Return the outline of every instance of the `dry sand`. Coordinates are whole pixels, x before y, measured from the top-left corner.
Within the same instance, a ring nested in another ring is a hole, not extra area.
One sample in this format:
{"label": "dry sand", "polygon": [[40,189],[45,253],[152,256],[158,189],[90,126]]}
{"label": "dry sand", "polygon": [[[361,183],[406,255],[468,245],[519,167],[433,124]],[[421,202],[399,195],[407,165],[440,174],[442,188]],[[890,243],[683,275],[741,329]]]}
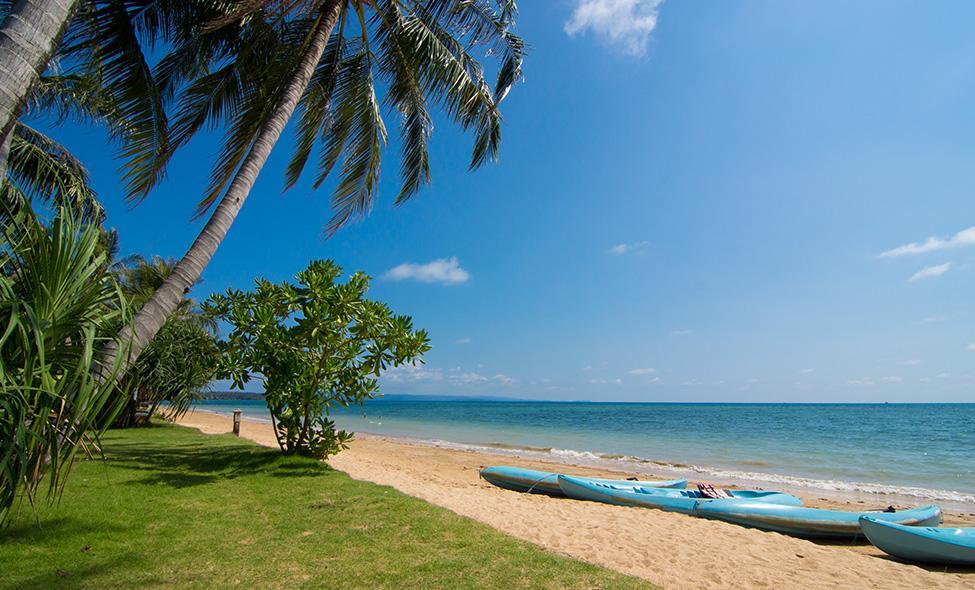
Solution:
{"label": "dry sand", "polygon": [[[567,471],[566,466],[485,453],[433,447],[380,437],[360,435],[349,450],[329,459],[330,464],[357,479],[389,486],[548,549],[650,581],[667,589],[694,588],[975,588],[975,570],[947,573],[895,561],[870,545],[822,544],[725,523],[647,509],[622,507],[506,491],[493,486],[477,477],[480,467],[502,463],[553,471]],[[179,422],[211,434],[231,431],[231,417],[199,411],[188,414]],[[263,445],[276,446],[270,424],[244,420],[240,434]],[[573,472],[598,476],[612,473],[575,466]],[[971,524],[972,516],[946,515],[946,521]],[[829,506],[856,510],[858,505],[829,502]],[[807,505],[824,506],[823,501],[807,501]]]}

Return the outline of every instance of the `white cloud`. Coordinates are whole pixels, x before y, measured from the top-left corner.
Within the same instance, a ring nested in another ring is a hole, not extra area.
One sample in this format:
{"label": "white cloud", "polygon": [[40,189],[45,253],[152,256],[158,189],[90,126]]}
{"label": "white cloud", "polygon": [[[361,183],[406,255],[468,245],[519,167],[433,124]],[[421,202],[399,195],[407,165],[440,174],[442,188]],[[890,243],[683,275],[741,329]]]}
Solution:
{"label": "white cloud", "polygon": [[660,384],[662,381],[660,377],[654,377],[648,381],[648,384]]}
{"label": "white cloud", "polygon": [[917,359],[908,359],[903,362],[904,365],[911,366],[915,366],[921,364],[921,360]]}
{"label": "white cloud", "polygon": [[946,379],[950,377],[950,373],[944,372],[936,375],[935,377],[939,379]]}
{"label": "white cloud", "polygon": [[629,374],[634,375],[645,375],[653,373],[657,370],[653,368],[638,368],[628,371]]}
{"label": "white cloud", "polygon": [[884,258],[925,253],[947,249],[975,245],[975,226],[963,230],[948,239],[934,237],[930,237],[926,240],[920,243],[910,243],[885,251],[878,255],[879,258]]}
{"label": "white cloud", "polygon": [[503,374],[495,374],[491,379],[497,382],[503,386],[508,386],[514,383],[515,381],[514,379],[507,376]]}
{"label": "white cloud", "polygon": [[622,384],[622,379],[617,378],[615,379],[609,379],[611,380],[603,379],[592,379],[588,382],[591,384],[613,384],[618,385]]}
{"label": "white cloud", "polygon": [[625,54],[638,57],[645,54],[650,36],[656,26],[658,11],[663,0],[576,0],[576,6],[571,17],[564,25],[565,32],[571,37],[589,30],[604,42],[618,48]]}
{"label": "white cloud", "polygon": [[861,379],[856,379],[848,380],[847,384],[851,385],[860,386],[872,386],[875,384],[872,378],[868,377],[865,377]]}
{"label": "white cloud", "polygon": [[425,264],[403,263],[391,269],[384,274],[385,278],[392,281],[413,280],[428,283],[438,283],[450,285],[466,282],[470,277],[469,273],[460,266],[459,260],[455,257],[434,260]]}
{"label": "white cloud", "polygon": [[971,343],[967,345],[967,350],[970,351],[975,351],[975,343]]}
{"label": "white cloud", "polygon": [[627,243],[622,243],[615,245],[608,249],[607,253],[619,256],[633,252],[638,252],[645,248],[650,243],[647,241],[639,241],[641,242]]}
{"label": "white cloud", "polygon": [[675,330],[671,331],[671,335],[676,336],[682,336],[689,335],[693,333],[693,331],[688,329],[678,329],[680,330]]}
{"label": "white cloud", "polygon": [[443,371],[439,369],[429,369],[422,365],[403,365],[403,366],[391,368],[383,373],[383,379],[389,382],[398,383],[432,381],[443,381],[444,377]]}
{"label": "white cloud", "polygon": [[948,320],[948,316],[930,316],[922,319],[917,323],[924,325],[929,325],[933,324],[942,323]]}
{"label": "white cloud", "polygon": [[452,344],[458,345],[462,345],[471,343],[472,339],[469,337],[462,337],[464,338],[455,339]]}
{"label": "white cloud", "polygon": [[899,383],[903,381],[903,378],[899,376],[887,376],[880,378],[880,382],[891,383]]}
{"label": "white cloud", "polygon": [[806,368],[798,371],[799,374],[808,374],[812,373],[816,370],[812,368]]}
{"label": "white cloud", "polygon": [[949,262],[939,265],[927,266],[914,274],[907,280],[910,282],[941,276],[950,270],[954,263],[949,261]]}
{"label": "white cloud", "polygon": [[471,371],[466,371],[459,367],[454,367],[447,370],[439,368],[428,368],[422,365],[406,365],[392,368],[383,373],[382,378],[389,383],[448,383],[461,386],[469,386],[480,385],[491,382],[504,386],[512,385],[516,380],[504,374],[496,374],[490,377]]}

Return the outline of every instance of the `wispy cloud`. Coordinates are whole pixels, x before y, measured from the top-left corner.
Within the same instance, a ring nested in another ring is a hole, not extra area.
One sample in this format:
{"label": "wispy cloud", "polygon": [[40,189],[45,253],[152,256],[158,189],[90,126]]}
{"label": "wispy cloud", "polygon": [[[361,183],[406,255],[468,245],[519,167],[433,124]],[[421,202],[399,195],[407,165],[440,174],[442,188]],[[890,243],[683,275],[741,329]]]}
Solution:
{"label": "wispy cloud", "polygon": [[903,378],[899,376],[886,376],[880,378],[880,381],[886,383],[899,383],[903,381]]}
{"label": "wispy cloud", "polygon": [[857,386],[872,386],[876,384],[873,379],[869,377],[865,377],[860,379],[852,379],[847,381],[847,384]]}
{"label": "wispy cloud", "polygon": [[671,331],[671,335],[676,336],[682,336],[689,335],[693,333],[693,330],[687,329],[678,329],[680,330],[675,330]]}
{"label": "wispy cloud", "polygon": [[638,241],[640,242],[628,243],[623,243],[617,244],[608,249],[608,253],[613,255],[620,256],[629,253],[637,252],[643,250],[650,243],[647,241]]}
{"label": "wispy cloud", "polygon": [[812,368],[805,368],[798,371],[799,374],[808,374],[812,373],[816,370]]}
{"label": "wispy cloud", "polygon": [[950,261],[939,265],[928,266],[913,274],[908,280],[910,282],[941,276],[950,270],[954,263]]}
{"label": "wispy cloud", "polygon": [[941,315],[942,316],[931,316],[923,318],[917,322],[920,324],[923,325],[928,325],[942,323],[947,321],[949,317]]}
{"label": "wispy cloud", "polygon": [[895,257],[908,255],[921,254],[941,250],[975,245],[975,226],[963,230],[948,238],[929,237],[924,241],[919,243],[915,242],[910,243],[885,251],[878,255],[879,258]]}
{"label": "wispy cloud", "polygon": [[458,258],[452,257],[435,260],[426,264],[404,263],[392,268],[384,274],[384,278],[394,281],[411,280],[428,283],[439,283],[447,285],[459,284],[465,282],[470,278],[470,274],[460,266]]}
{"label": "wispy cloud", "polygon": [[975,343],[971,343],[967,345],[967,350],[970,351],[975,351]]}
{"label": "wispy cloud", "polygon": [[463,345],[468,344],[472,342],[472,339],[469,337],[462,337],[464,338],[459,338],[454,340],[453,343],[455,345]]}
{"label": "wispy cloud", "polygon": [[614,379],[592,379],[588,382],[591,384],[611,384],[618,385],[622,384],[622,379],[618,378]]}
{"label": "wispy cloud", "polygon": [[628,371],[628,374],[635,375],[645,375],[650,374],[655,372],[657,370],[654,368],[639,368]]}
{"label": "wispy cloud", "polygon": [[501,373],[489,376],[473,371],[467,371],[458,366],[449,369],[431,368],[421,365],[404,365],[399,367],[391,368],[384,373],[382,378],[389,383],[444,383],[462,386],[473,386],[493,383],[502,386],[509,386],[517,381],[513,378]]}
{"label": "wispy cloud", "polygon": [[919,359],[908,359],[902,362],[905,365],[911,366],[915,366],[921,364],[921,360]]}
{"label": "wispy cloud", "polygon": [[590,30],[602,41],[617,48],[625,54],[638,57],[645,54],[650,36],[656,26],[659,8],[664,0],[576,0],[576,5],[572,15],[564,26],[565,32],[571,37]]}

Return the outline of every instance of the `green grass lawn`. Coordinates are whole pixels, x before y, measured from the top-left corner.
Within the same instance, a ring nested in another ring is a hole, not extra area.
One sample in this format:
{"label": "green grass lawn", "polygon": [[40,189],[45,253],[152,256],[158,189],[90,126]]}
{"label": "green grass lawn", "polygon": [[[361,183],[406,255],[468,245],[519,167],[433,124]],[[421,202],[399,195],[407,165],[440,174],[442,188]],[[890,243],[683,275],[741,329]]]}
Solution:
{"label": "green grass lawn", "polygon": [[0,534],[0,588],[144,588],[148,587],[339,588],[646,588],[644,582],[551,553],[387,487],[357,481],[314,460],[288,456],[230,436],[205,436],[194,430],[169,425],[109,433],[104,440],[105,458],[77,464],[59,506],[41,508],[41,529],[27,513]]}

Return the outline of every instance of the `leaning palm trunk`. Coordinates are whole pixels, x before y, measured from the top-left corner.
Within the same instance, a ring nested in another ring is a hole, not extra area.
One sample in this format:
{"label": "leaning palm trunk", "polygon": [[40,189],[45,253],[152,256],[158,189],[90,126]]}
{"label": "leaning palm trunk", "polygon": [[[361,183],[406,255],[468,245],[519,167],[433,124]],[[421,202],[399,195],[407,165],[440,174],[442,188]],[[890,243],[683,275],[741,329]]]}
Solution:
{"label": "leaning palm trunk", "polygon": [[45,69],[60,41],[79,0],[16,0],[0,27],[0,177],[4,179],[9,145],[9,138],[31,88]]}
{"label": "leaning palm trunk", "polygon": [[[183,297],[198,280],[239,213],[269,155],[295,110],[313,75],[339,17],[344,0],[327,0],[323,5],[317,23],[310,33],[306,49],[298,63],[293,76],[287,83],[274,110],[259,131],[251,149],[242,162],[220,203],[194,242],[170,275],[135,316],[130,327],[125,327],[118,341],[131,342],[127,357],[120,360],[121,373],[135,360],[182,301]],[[102,363],[106,366],[114,366],[119,353],[117,346],[112,342],[105,349]]]}

